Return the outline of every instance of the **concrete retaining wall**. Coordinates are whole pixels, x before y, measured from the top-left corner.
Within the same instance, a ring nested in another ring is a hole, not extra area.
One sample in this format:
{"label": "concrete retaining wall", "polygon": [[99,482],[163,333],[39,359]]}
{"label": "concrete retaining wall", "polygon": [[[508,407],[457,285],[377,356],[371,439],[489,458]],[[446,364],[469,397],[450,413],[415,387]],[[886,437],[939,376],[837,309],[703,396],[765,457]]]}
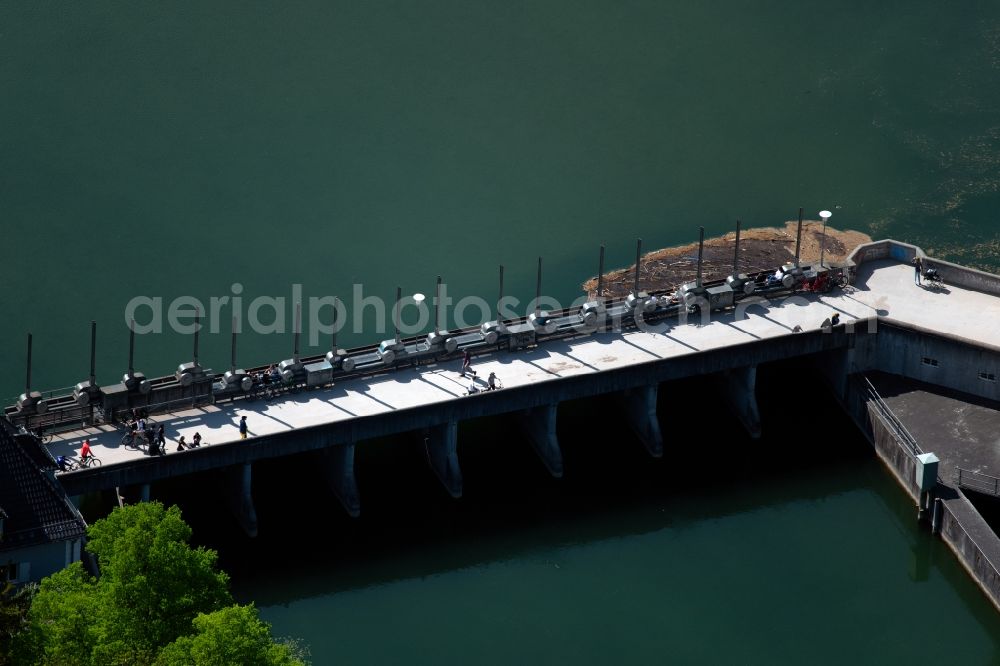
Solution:
{"label": "concrete retaining wall", "polygon": [[910,454],[895,434],[883,420],[876,407],[868,401],[865,405],[869,427],[869,437],[878,455],[890,467],[900,484],[915,501],[919,496],[919,489],[916,483],[916,461]]}
{"label": "concrete retaining wall", "polygon": [[[995,606],[1000,610],[1000,575],[997,564],[991,561],[985,554],[985,548],[980,546],[968,533],[965,526],[976,520],[986,522],[965,497],[961,497],[944,503],[941,528],[941,539],[950,546],[960,561]],[[962,513],[961,518],[956,514]]]}
{"label": "concrete retaining wall", "polygon": [[891,239],[887,239],[860,245],[848,256],[848,260],[857,266],[865,262],[880,259],[894,259],[901,262],[908,263],[912,261],[915,256],[926,257],[925,253],[918,247],[910,244],[899,242]]}
{"label": "concrete retaining wall", "polygon": [[[960,562],[994,605],[1000,610],[1000,562],[992,562],[987,553],[1000,553],[1000,541],[979,513],[960,490],[942,485],[935,494],[942,498],[941,538],[952,550]],[[851,382],[845,406],[874,446],[877,454],[897,479],[901,486],[916,502],[920,496],[916,480],[916,462],[892,429],[883,420],[874,404],[864,399],[864,394],[855,382]],[[969,532],[985,535],[981,537],[991,539],[990,543],[978,544]]]}
{"label": "concrete retaining wall", "polygon": [[951,285],[995,295],[1000,295],[1000,276],[933,258],[924,258],[924,265],[928,268],[936,268],[940,273],[945,283]]}
{"label": "concrete retaining wall", "polygon": [[1000,400],[1000,348],[989,346],[909,325],[905,326],[881,321],[876,335],[860,336],[854,348],[854,371],[875,370],[902,376],[992,400]]}

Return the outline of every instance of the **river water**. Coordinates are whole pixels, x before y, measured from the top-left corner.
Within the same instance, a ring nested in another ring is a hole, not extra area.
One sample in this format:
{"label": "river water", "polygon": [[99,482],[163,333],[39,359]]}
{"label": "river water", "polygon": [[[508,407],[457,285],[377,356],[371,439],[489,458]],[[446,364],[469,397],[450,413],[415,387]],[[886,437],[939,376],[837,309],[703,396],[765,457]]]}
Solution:
{"label": "river water", "polygon": [[[347,295],[358,282],[373,296],[430,291],[441,273],[455,295],[495,295],[497,263],[507,266],[507,292],[526,300],[533,294],[536,256],[545,256],[544,292],[567,302],[596,269],[597,245],[606,240],[610,266],[630,263],[636,236],[650,249],[727,231],[736,219],[763,226],[828,207],[835,225],[916,242],[939,256],[995,270],[1000,159],[1000,4],[986,2],[774,3],[385,1],[377,3],[94,3],[0,3],[0,224],[4,234],[1,396],[23,390],[24,334],[35,334],[34,388],[69,386],[88,374],[88,321],[99,321],[98,380],[113,382],[127,368],[126,306],[133,297],[191,298],[285,296],[283,322],[290,322],[293,285],[305,295]],[[330,553],[319,539],[327,527],[282,534],[283,556],[267,540],[240,547],[274,555],[263,577],[226,555],[244,599],[256,598],[276,628],[312,644],[318,663],[333,661],[603,660],[611,658],[740,661],[830,661],[875,653],[890,662],[919,653],[918,637],[932,636],[939,655],[995,659],[996,618],[949,556],[914,530],[910,506],[863,451],[843,458],[837,445],[820,461],[757,481],[676,487],[676,477],[709,474],[720,460],[698,459],[708,470],[675,469],[669,462],[635,461],[612,493],[599,474],[526,484],[545,501],[519,504],[530,453],[507,486],[489,468],[467,474],[467,497],[455,505],[424,489],[412,503],[379,473],[362,480],[366,515],[356,523],[329,517],[343,537]],[[138,337],[135,367],[150,376],[168,372],[190,356],[190,337],[171,332]],[[241,336],[240,364],[256,364],[291,355],[290,323],[283,334]],[[220,370],[229,363],[229,309],[202,338],[201,361]],[[265,471],[257,492],[277,495],[293,468],[276,465],[271,487]],[[343,333],[342,344],[378,341],[367,318],[363,330]],[[330,559],[312,569],[293,564],[304,550]],[[382,470],[398,447],[389,442],[367,467]],[[635,475],[649,473],[649,493],[626,494]],[[565,431],[567,457],[589,428]],[[258,497],[265,532],[275,516]],[[476,470],[476,454],[463,444],[463,462]]]}

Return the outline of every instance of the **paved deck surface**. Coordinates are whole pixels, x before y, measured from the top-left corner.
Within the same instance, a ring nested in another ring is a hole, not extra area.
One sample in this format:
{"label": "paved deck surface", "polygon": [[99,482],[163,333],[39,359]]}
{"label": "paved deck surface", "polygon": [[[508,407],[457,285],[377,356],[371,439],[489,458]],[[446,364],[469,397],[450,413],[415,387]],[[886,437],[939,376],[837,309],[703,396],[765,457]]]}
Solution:
{"label": "paved deck surface", "polygon": [[[903,323],[914,324],[1000,347],[1000,332],[980,325],[984,319],[1000,317],[1000,298],[953,287],[936,291],[914,285],[912,267],[886,259],[861,265],[855,286],[826,295],[802,294],[714,316],[709,324],[659,324],[648,331],[610,332],[572,340],[546,343],[534,350],[514,353],[505,352],[475,357],[473,365],[482,386],[491,370],[497,373],[505,387],[533,384],[584,373],[593,373],[755,340],[792,335],[792,327],[815,328],[834,312],[841,312],[841,323],[878,314]],[[430,365],[341,382],[329,389],[308,391],[274,400],[217,405],[155,416],[166,428],[168,455],[184,455],[175,451],[177,438],[183,434],[189,443],[197,431],[210,446],[238,440],[238,421],[245,414],[251,436],[277,433],[296,428],[447,400],[476,399],[465,395],[470,381],[459,377],[460,360],[443,365]],[[49,447],[53,455],[76,455],[83,440],[89,438],[95,454],[107,465],[142,457],[144,453],[120,446],[121,433],[106,426],[69,432],[55,437]]]}
{"label": "paved deck surface", "polygon": [[873,373],[869,378],[892,412],[905,426],[923,451],[933,452],[940,459],[938,476],[950,485],[954,485],[956,468],[961,468],[1000,477],[1000,405],[992,401],[893,375]]}
{"label": "paved deck surface", "polygon": [[[957,486],[955,475],[958,468],[1000,477],[1000,405],[992,401],[893,375],[874,373],[868,377],[893,413],[904,425],[924,452],[933,452],[939,459],[938,477],[949,487],[938,491],[939,497],[946,503],[965,531],[977,545],[985,558],[995,567],[1000,566],[1000,542],[993,528],[963,495],[952,490]],[[979,579],[961,555],[959,559],[972,573],[973,579]]]}

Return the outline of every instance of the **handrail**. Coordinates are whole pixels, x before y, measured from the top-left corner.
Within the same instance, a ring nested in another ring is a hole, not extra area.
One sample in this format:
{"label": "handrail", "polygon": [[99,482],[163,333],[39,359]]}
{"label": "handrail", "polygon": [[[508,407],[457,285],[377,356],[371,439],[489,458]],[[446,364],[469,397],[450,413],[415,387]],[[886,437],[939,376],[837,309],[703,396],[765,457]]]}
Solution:
{"label": "handrail", "polygon": [[[76,386],[71,386],[40,391],[41,399],[48,400],[70,394],[71,395]],[[4,405],[13,405],[17,403],[22,394],[17,394],[17,395],[4,401]]]}
{"label": "handrail", "polygon": [[[1000,479],[982,473],[964,469],[959,467],[956,471],[955,477],[959,487],[964,487],[981,492],[983,491],[971,484],[979,481],[978,477],[984,477],[993,481],[994,489],[993,495],[997,496],[1000,485]],[[997,579],[1000,579],[1000,571],[995,565],[975,539],[965,528],[960,521],[956,520],[952,522],[959,526],[967,539],[973,544],[978,552],[982,555],[981,559],[988,563]]]}
{"label": "handrail", "polygon": [[988,494],[992,496],[1000,496],[1000,478],[980,472],[964,469],[958,466],[955,473],[955,479],[959,487],[963,487],[971,489],[984,494]]}
{"label": "handrail", "polygon": [[[104,405],[79,404],[78,397],[73,392],[48,398],[46,412],[21,414],[16,405],[3,408],[3,413],[15,423],[23,418],[25,427],[35,430],[40,427],[64,429],[63,425],[82,419],[84,423],[92,423],[95,412],[100,414],[104,421],[115,421],[115,413],[105,414]],[[401,364],[384,365],[366,357],[376,355],[380,344],[374,344],[344,350],[349,358],[355,359],[357,363],[353,371],[337,372],[337,380],[379,375],[401,369]],[[476,355],[495,349],[502,349],[503,345],[482,345],[482,325],[476,325],[449,332],[452,339],[475,335],[480,341],[470,340],[458,343],[465,346],[453,352],[435,351],[433,358],[438,362],[457,357],[462,351]],[[595,328],[579,328],[572,323],[545,336],[545,341],[590,335],[599,330],[606,330],[625,323],[625,314],[619,313]],[[645,321],[652,323],[677,315],[684,305],[673,288],[649,291],[651,296],[664,296],[665,308],[643,315]],[[180,381],[178,376],[167,375],[147,380],[153,392]],[[575,307],[549,312],[553,319],[567,318],[580,312]],[[627,304],[626,298],[599,298],[609,309]],[[400,340],[405,345],[413,345],[419,348],[425,337],[421,334]],[[191,400],[193,407],[203,395],[198,392],[194,395],[176,399],[175,404],[183,404]],[[170,403],[155,403],[142,406],[147,412],[162,411]],[[506,326],[525,324],[529,320],[526,316],[502,320]],[[326,357],[322,354],[300,358],[302,365],[320,362]],[[205,378],[212,382],[214,395],[214,385],[225,377],[223,373],[214,373],[209,370]],[[759,285],[765,278],[769,271],[760,271],[746,275]],[[223,390],[222,398],[231,400],[249,397]],[[246,367],[247,374],[252,376],[265,370],[267,366]],[[767,293],[795,292],[796,287],[766,290]],[[725,280],[705,281],[705,287],[724,284]],[[300,388],[302,381],[300,376],[289,389]],[[68,388],[47,392],[47,396],[71,389]],[[836,268],[836,264],[831,262],[830,269]]]}
{"label": "handrail", "polygon": [[894,414],[879,394],[867,376],[862,375],[861,379],[863,380],[867,392],[872,402],[889,427],[891,428],[908,450],[908,453],[914,458],[923,452],[916,440]]}
{"label": "handrail", "polygon": [[[72,398],[75,385],[65,388],[49,390],[42,393],[43,399],[47,400]],[[377,351],[380,342],[351,348],[344,350],[348,356],[356,356]],[[361,369],[357,372],[341,376],[346,378],[391,372],[395,367],[381,367],[376,369]],[[481,330],[481,324],[475,325],[449,331],[453,337],[475,333]],[[745,274],[757,283],[766,275],[772,273],[771,269],[751,269]],[[601,298],[608,308],[626,303],[626,297],[605,297]],[[676,293],[676,287],[648,290],[649,295],[654,296],[672,295]],[[564,317],[576,312],[578,308],[566,308],[550,311],[550,315],[554,318]],[[503,318],[503,322],[509,326],[528,322],[527,315],[513,318]],[[301,363],[312,363],[321,361],[325,358],[324,354],[302,356]],[[424,333],[402,339],[403,344],[417,344],[426,337]],[[725,279],[704,280],[704,287],[710,287],[725,284]],[[17,398],[13,398],[3,410],[9,414],[14,411]],[[248,374],[267,369],[268,364],[246,368]],[[172,380],[171,374],[162,377],[148,378],[153,383]],[[460,352],[442,354],[440,358],[457,358]],[[223,373],[216,373],[212,376],[215,381],[223,377]],[[841,262],[827,262],[831,268],[839,266]],[[671,298],[672,303],[677,303],[677,298]],[[474,355],[482,352],[471,350]]]}

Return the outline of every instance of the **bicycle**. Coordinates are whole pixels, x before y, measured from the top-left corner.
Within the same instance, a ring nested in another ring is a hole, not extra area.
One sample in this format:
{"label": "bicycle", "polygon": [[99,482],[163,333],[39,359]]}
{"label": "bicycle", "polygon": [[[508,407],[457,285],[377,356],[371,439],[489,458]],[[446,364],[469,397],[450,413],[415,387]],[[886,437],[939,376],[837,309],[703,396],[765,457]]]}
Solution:
{"label": "bicycle", "polygon": [[148,442],[145,433],[141,431],[128,431],[121,437],[121,445],[126,448],[134,450],[146,450],[148,447]]}
{"label": "bicycle", "polygon": [[59,466],[59,471],[67,472],[97,466],[101,466],[102,461],[91,453],[86,459],[82,459],[72,456],[61,456],[56,460],[61,463]]}
{"label": "bicycle", "polygon": [[260,376],[255,376],[253,385],[247,396],[248,401],[254,401],[261,398],[270,399],[273,395],[269,383],[265,383]]}

